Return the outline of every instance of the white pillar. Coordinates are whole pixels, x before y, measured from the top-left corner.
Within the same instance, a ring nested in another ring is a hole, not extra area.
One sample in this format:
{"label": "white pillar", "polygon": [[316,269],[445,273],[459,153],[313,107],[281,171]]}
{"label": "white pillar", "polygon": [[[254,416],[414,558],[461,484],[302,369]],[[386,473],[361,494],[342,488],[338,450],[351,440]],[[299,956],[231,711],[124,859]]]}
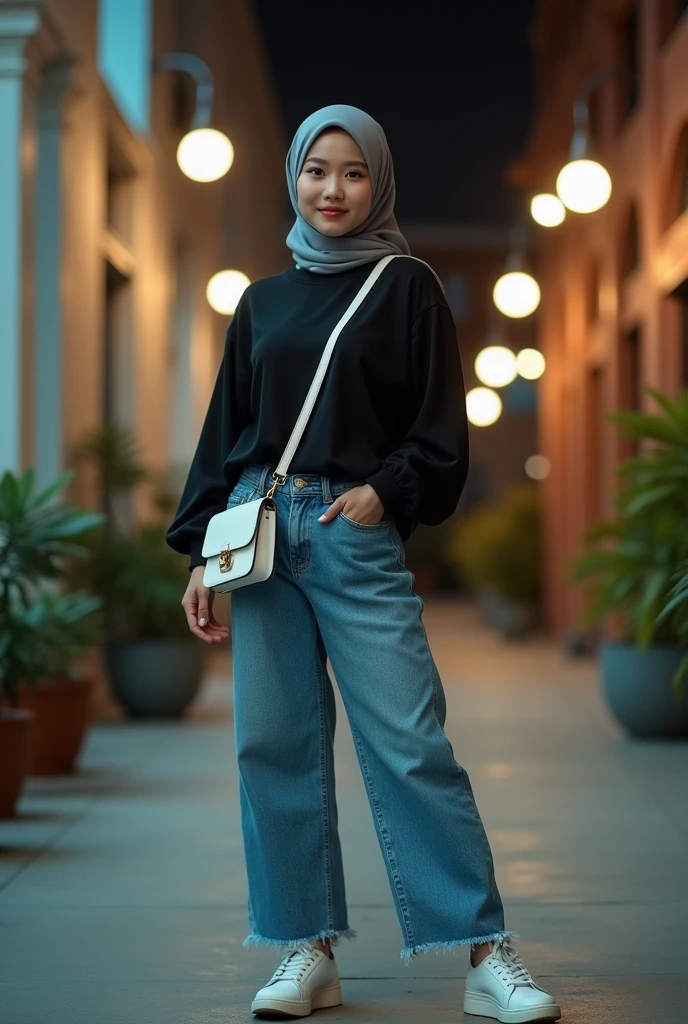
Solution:
{"label": "white pillar", "polygon": [[22,182],[20,156],[22,120],[23,77],[26,64],[24,53],[27,40],[40,27],[39,5],[18,2],[0,5],[0,317],[0,474],[8,469],[17,473],[21,467],[21,355],[22,333],[21,296]]}
{"label": "white pillar", "polygon": [[33,352],[34,382],[34,440],[33,463],[36,470],[37,486],[41,489],[51,483],[63,468],[63,320],[61,296],[61,270],[63,257],[62,230],[62,206],[61,141],[63,125],[63,101],[73,81],[74,63],[72,58],[66,57],[51,63],[42,71],[37,110],[36,208],[34,246],[35,260],[35,322]]}

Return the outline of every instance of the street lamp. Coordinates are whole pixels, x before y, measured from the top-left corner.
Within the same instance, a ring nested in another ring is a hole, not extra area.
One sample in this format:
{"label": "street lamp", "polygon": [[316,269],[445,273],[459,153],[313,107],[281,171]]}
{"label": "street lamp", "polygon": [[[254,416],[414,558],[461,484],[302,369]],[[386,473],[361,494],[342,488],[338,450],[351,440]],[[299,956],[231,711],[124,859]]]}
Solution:
{"label": "street lamp", "polygon": [[592,213],[602,208],[609,200],[612,190],[611,178],[605,167],[597,161],[585,157],[585,148],[581,145],[580,150],[572,143],[570,160],[560,171],[556,180],[557,193],[563,204],[574,213]]}
{"label": "street lamp", "polygon": [[223,270],[214,274],[209,280],[206,290],[206,296],[209,303],[214,310],[222,314],[233,315],[243,292],[250,283],[250,279],[242,272],[235,270]]}
{"label": "street lamp", "polygon": [[532,197],[530,209],[533,219],[542,226],[549,227],[557,226],[564,221],[566,214],[566,209],[559,197],[550,193],[541,193]]}
{"label": "street lamp", "polygon": [[540,378],[544,373],[546,366],[545,358],[539,350],[531,348],[524,348],[517,353],[516,358],[516,368],[519,375],[525,379],[530,380],[535,380]]}
{"label": "street lamp", "polygon": [[529,315],[539,306],[541,294],[537,280],[526,270],[525,243],[525,222],[521,222],[512,229],[511,238],[511,247],[505,266],[505,273],[497,280],[493,290],[493,300],[498,310],[507,316],[519,319]]}
{"label": "street lamp", "polygon": [[498,394],[490,388],[484,387],[478,387],[470,389],[466,396],[466,403],[467,417],[470,423],[476,426],[488,426],[494,423],[500,417],[502,410],[502,401]]}
{"label": "street lamp", "polygon": [[574,131],[571,143],[569,160],[559,173],[556,180],[556,192],[566,207],[574,212],[589,213],[599,210],[608,202],[612,191],[612,182],[608,170],[590,155],[589,122],[589,99],[595,89],[609,80],[618,77],[630,77],[630,73],[622,68],[608,67],[594,72],[585,79],[573,107]]}
{"label": "street lamp", "polygon": [[512,351],[503,345],[489,345],[480,351],[475,360],[474,368],[478,379],[484,384],[490,387],[504,387],[513,381],[517,375],[516,357]]}
{"label": "street lamp", "polygon": [[180,168],[187,177],[200,182],[214,181],[226,174],[234,161],[234,150],[231,142],[225,134],[210,126],[213,96],[213,78],[209,67],[203,60],[195,55],[181,52],[173,52],[155,56],[153,64],[154,71],[177,70],[186,72],[194,78],[196,85],[196,100],[194,113],[191,122],[191,130],[184,135],[177,148],[177,160]]}

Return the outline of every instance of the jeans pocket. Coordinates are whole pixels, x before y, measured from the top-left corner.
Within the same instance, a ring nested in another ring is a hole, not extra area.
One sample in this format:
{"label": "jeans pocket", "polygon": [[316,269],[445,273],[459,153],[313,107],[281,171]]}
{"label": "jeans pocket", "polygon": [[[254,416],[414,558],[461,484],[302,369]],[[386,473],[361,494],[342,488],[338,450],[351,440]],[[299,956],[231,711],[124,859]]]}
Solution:
{"label": "jeans pocket", "polygon": [[367,524],[358,522],[345,515],[343,512],[339,512],[338,516],[347,524],[359,530],[368,532],[382,530],[386,528],[389,524],[389,517],[387,513],[384,513],[382,518],[379,523],[373,524]]}
{"label": "jeans pocket", "polygon": [[239,481],[235,486],[229,496],[227,501],[226,510],[233,507],[243,504],[259,496],[259,490],[253,486]]}

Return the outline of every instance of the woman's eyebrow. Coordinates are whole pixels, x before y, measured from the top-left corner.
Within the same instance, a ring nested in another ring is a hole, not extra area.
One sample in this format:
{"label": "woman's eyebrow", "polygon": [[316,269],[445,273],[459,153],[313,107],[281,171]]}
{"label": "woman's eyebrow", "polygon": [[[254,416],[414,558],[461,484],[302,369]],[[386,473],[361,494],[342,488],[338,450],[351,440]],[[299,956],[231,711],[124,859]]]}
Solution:
{"label": "woman's eyebrow", "polygon": [[[361,166],[367,168],[367,164],[363,161],[355,160],[344,162],[344,166]],[[308,157],[306,162],[312,161],[321,164],[327,164],[330,162],[325,159],[317,157]]]}

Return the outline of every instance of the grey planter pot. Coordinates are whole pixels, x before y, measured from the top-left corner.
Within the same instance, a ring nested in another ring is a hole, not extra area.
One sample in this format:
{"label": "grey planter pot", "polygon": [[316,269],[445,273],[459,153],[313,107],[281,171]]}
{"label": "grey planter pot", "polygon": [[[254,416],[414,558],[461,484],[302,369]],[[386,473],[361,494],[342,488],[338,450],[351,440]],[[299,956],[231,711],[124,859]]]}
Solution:
{"label": "grey planter pot", "polygon": [[517,639],[525,635],[533,628],[536,618],[536,610],[534,606],[528,603],[512,602],[504,599],[490,590],[482,590],[477,601],[488,624],[500,633],[502,637],[508,640]]}
{"label": "grey planter pot", "polygon": [[159,718],[180,717],[199,691],[202,677],[204,646],[196,640],[157,639],[133,641],[112,641],[106,647],[106,661],[112,692],[132,718]]}
{"label": "grey planter pot", "polygon": [[688,736],[688,687],[684,687],[679,702],[670,683],[686,650],[670,644],[655,644],[643,652],[631,643],[605,642],[601,647],[602,690],[608,707],[619,723],[634,737],[670,738]]}

